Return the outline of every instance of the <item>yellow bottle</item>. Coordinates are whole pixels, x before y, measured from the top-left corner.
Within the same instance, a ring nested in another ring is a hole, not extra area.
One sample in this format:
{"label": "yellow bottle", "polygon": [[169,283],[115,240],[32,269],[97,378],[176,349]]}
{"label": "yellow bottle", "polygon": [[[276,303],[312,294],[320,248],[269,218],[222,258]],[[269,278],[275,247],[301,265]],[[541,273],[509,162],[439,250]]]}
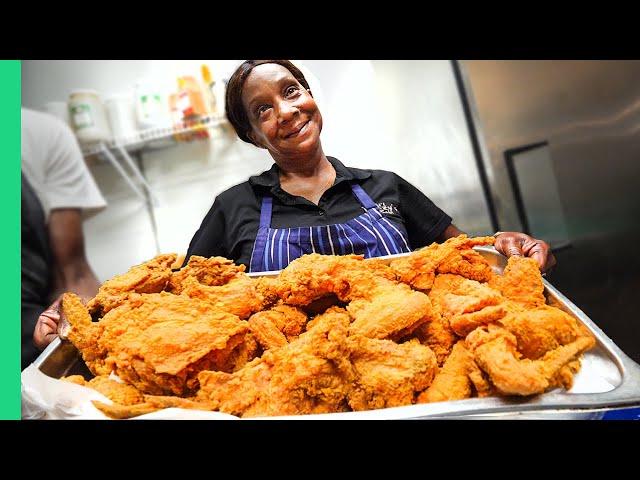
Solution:
{"label": "yellow bottle", "polygon": [[215,85],[215,81],[208,66],[203,64],[201,67],[201,72],[204,83],[207,87],[204,92],[205,97],[210,111],[213,116],[218,116],[219,114],[216,96],[214,90]]}

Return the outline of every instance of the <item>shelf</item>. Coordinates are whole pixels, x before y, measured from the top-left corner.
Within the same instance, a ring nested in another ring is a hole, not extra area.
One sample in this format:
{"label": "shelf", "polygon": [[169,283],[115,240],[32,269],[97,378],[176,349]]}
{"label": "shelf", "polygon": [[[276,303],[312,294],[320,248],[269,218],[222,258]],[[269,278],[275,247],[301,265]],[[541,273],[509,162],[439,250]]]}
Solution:
{"label": "shelf", "polygon": [[[213,116],[201,117],[197,125],[189,124],[184,122],[178,127],[160,127],[141,130],[132,136],[95,144],[83,145],[82,152],[84,156],[90,156],[105,152],[104,148],[111,150],[116,150],[123,149],[131,151],[144,149],[150,147],[149,143],[164,140],[172,140],[171,146],[182,142],[175,140],[176,135],[193,133],[207,129],[207,130],[228,124],[228,121],[224,118]],[[194,141],[199,139],[195,138],[186,142]],[[156,146],[151,148],[160,148]]]}
{"label": "shelf", "polygon": [[[183,135],[200,132],[221,126],[229,125],[227,119],[219,117],[208,116],[200,118],[198,124],[184,123],[177,127],[171,127],[153,128],[139,131],[133,136],[125,138],[83,146],[82,151],[84,157],[101,154],[107,159],[123,178],[138,197],[144,201],[150,201],[153,206],[159,206],[158,198],[129,154],[129,151],[141,151],[147,149],[156,149],[201,139],[196,137],[185,140],[176,140],[176,136]],[[119,154],[125,162],[131,173],[127,172],[117,159],[115,154]],[[171,139],[172,143],[161,146],[152,146],[151,143]],[[144,194],[146,189],[148,196]]]}

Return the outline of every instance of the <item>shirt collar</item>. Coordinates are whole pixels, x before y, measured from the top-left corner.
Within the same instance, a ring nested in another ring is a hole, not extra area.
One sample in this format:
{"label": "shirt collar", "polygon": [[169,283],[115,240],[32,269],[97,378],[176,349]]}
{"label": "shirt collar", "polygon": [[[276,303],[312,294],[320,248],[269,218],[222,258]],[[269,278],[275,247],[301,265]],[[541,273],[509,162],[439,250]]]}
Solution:
{"label": "shirt collar", "polygon": [[[336,172],[336,178],[335,185],[342,181],[363,180],[371,176],[371,171],[347,167],[334,157],[327,156],[328,161],[332,164]],[[260,186],[273,188],[280,186],[279,173],[279,167],[274,163],[270,169],[257,176],[253,176],[249,178],[249,183],[254,186]]]}

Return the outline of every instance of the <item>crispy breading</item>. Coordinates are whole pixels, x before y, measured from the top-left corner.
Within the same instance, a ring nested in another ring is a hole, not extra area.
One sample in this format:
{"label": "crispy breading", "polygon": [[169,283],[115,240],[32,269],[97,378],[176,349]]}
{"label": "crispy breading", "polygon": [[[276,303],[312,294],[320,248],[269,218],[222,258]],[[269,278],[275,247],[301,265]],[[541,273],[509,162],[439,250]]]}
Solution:
{"label": "crispy breading", "polygon": [[507,395],[532,395],[544,392],[553,386],[557,375],[564,366],[576,360],[582,353],[595,345],[595,339],[590,336],[578,337],[575,341],[547,352],[540,360],[521,359],[520,354],[517,349],[517,340],[513,334],[501,327],[491,324],[487,327],[482,327],[475,330],[466,337],[466,346],[473,352],[475,361],[483,371],[487,373],[492,383],[500,393]]}
{"label": "crispy breading", "polygon": [[294,339],[304,331],[308,318],[306,314],[298,308],[285,305],[278,305],[270,310],[262,311],[251,316],[248,321],[249,328],[254,335],[261,346],[264,350],[281,347]]}
{"label": "crispy breading", "polygon": [[437,370],[437,364],[435,354],[426,346],[422,345],[415,339],[401,345],[389,340],[372,339],[360,336],[352,336],[348,338],[350,355],[356,374],[352,389],[349,394],[349,405],[355,411],[409,405],[414,403],[416,395],[430,385]]}
{"label": "crispy breading", "polygon": [[190,257],[188,264],[177,272],[173,272],[167,286],[167,291],[178,294],[182,293],[183,287],[183,282],[188,278],[194,278],[198,283],[208,286],[218,286],[225,285],[245,271],[245,265],[236,265],[230,260],[223,257],[213,257],[207,258],[194,255]]}
{"label": "crispy breading", "polygon": [[523,257],[513,256],[510,257],[502,275],[495,275],[490,281],[490,286],[495,289],[501,292],[504,297],[525,307],[530,308],[538,307],[545,304],[544,290],[544,286],[539,267],[535,259]]}
{"label": "crispy breading", "polygon": [[429,388],[420,394],[417,399],[417,403],[426,403],[444,401],[458,400],[471,397],[472,393],[472,382],[469,376],[477,367],[472,355],[466,348],[463,341],[458,341],[453,348],[451,354],[433,380]]}
{"label": "crispy breading", "polygon": [[90,313],[96,313],[103,315],[124,302],[131,293],[158,293],[164,290],[172,275],[171,266],[177,259],[177,254],[161,254],[144,263],[134,266],[125,273],[114,277],[102,284],[96,296],[87,303],[87,307]]}
{"label": "crispy breading", "polygon": [[181,284],[182,286],[181,295],[202,300],[223,311],[231,313],[242,319],[247,319],[254,313],[261,311],[265,305],[264,299],[257,289],[255,280],[241,273],[233,277],[229,282],[219,286],[210,286],[199,283],[194,277],[188,277],[183,280]]}
{"label": "crispy breading", "polygon": [[231,374],[205,371],[199,374],[200,389],[196,399],[213,403],[220,411],[243,417],[327,413],[348,410],[347,396],[354,378],[354,371],[349,359],[349,352],[346,340],[349,316],[343,309],[332,308],[317,318],[312,328],[287,345],[265,352],[260,359],[256,359],[241,369]]}
{"label": "crispy breading", "polygon": [[492,245],[495,241],[494,237],[484,237],[468,238],[465,234],[449,239],[441,244],[434,243],[416,251],[405,257],[392,261],[390,266],[396,273],[399,279],[413,288],[425,292],[431,290],[436,274],[441,273],[457,274],[467,278],[479,281],[487,281],[492,275],[491,267],[483,257],[472,249],[474,246],[485,245]]}
{"label": "crispy breading", "polygon": [[159,294],[132,294],[126,302],[111,311],[97,323],[92,323],[79,298],[73,294],[65,294],[63,301],[63,313],[72,325],[69,338],[81,352],[88,367],[96,375],[107,375],[113,371],[124,381],[147,393],[185,396],[197,389],[197,374],[202,370],[232,370],[231,354],[241,344],[248,329],[247,324],[235,316],[221,311],[202,301],[163,292]]}

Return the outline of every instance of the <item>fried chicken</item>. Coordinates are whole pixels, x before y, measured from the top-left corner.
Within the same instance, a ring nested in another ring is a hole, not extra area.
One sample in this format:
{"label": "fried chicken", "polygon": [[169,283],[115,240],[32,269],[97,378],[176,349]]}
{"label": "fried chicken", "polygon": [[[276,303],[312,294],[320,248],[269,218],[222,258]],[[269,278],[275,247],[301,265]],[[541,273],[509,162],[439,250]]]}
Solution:
{"label": "fried chicken", "polygon": [[[63,296],[61,336],[73,342],[96,378],[88,382],[76,375],[65,380],[102,391],[113,403],[93,402],[96,407],[112,418],[128,418],[170,407],[214,410],[243,417],[328,413],[364,410],[495,395],[534,395],[558,387],[570,388],[582,354],[596,343],[589,331],[570,315],[546,303],[543,281],[535,260],[511,256],[502,276],[494,273],[487,261],[472,247],[493,244],[494,237],[469,238],[464,235],[434,244],[391,262],[359,256],[303,255],[273,278],[252,278],[244,273],[245,268],[221,257],[192,257],[186,266],[175,273],[176,255],[160,256],[104,283],[88,310],[73,293]],[[113,371],[124,383],[107,378]]]}
{"label": "fried chicken", "polygon": [[144,263],[133,267],[123,274],[116,276],[102,284],[96,296],[87,303],[87,307],[90,313],[96,313],[101,316],[123,303],[128,297],[130,293],[158,293],[164,290],[172,275],[171,267],[177,258],[177,254],[161,254]]}
{"label": "fried chicken", "polygon": [[429,388],[420,394],[417,399],[417,403],[424,403],[457,400],[471,397],[473,392],[470,374],[476,371],[478,367],[476,365],[472,355],[466,348],[463,341],[458,341],[454,346],[450,355],[447,359],[442,368],[435,377]]}
{"label": "fried chicken", "polygon": [[436,278],[429,294],[430,299],[440,307],[443,315],[449,322],[450,327],[457,335],[464,337],[478,327],[498,320],[506,315],[507,310],[503,304],[505,300],[498,291],[493,290],[486,284],[464,278],[458,275],[446,274],[440,274]]}
{"label": "fried chicken", "polygon": [[372,339],[360,336],[353,336],[348,338],[351,361],[355,369],[356,377],[353,383],[353,387],[349,394],[349,405],[355,411],[409,405],[414,403],[416,395],[431,384],[437,369],[436,355],[429,348],[421,344],[415,339],[401,345],[389,340]]}
{"label": "fried chicken", "polygon": [[171,408],[177,408],[203,410],[213,410],[212,404],[200,401],[190,398],[183,398],[172,396],[164,396],[144,395],[143,399],[140,403],[132,404],[124,404],[117,402],[109,405],[94,399],[92,402],[95,407],[111,418],[116,419],[126,419],[154,412],[162,409]]}
{"label": "fried chicken", "polygon": [[557,308],[544,305],[538,308],[526,310],[511,314],[498,322],[516,337],[518,351],[526,358],[535,360],[543,356],[550,351],[574,341],[581,336],[591,336],[588,332],[580,326],[574,318]]}
{"label": "fried chicken", "polygon": [[308,318],[304,312],[297,308],[285,305],[279,305],[269,310],[256,313],[249,318],[248,323],[249,328],[263,349],[277,348],[285,345],[294,339],[304,331]]}
{"label": "fried chicken", "polygon": [[186,277],[181,283],[182,288],[181,295],[191,298],[203,301],[223,311],[231,313],[242,319],[247,319],[253,314],[260,311],[264,308],[265,304],[263,297],[256,288],[256,281],[242,273],[239,273],[227,283],[219,286],[210,286],[199,283],[197,279],[193,277]]}
{"label": "fried chicken", "polygon": [[540,360],[522,359],[517,349],[517,341],[515,336],[503,328],[496,325],[491,324],[486,327],[480,327],[469,334],[466,339],[466,347],[473,352],[475,361],[488,376],[499,393],[507,395],[532,395],[542,393],[557,384],[557,376],[561,369],[578,358],[582,353],[595,345],[595,339],[590,336],[578,337],[575,341],[547,352]]}
{"label": "fried chicken", "polygon": [[449,355],[458,338],[449,326],[449,321],[441,315],[438,305],[433,305],[431,320],[423,323],[416,328],[414,332],[402,340],[408,340],[412,337],[418,339],[420,343],[429,347],[436,355],[438,366],[442,366]]}
{"label": "fried chicken", "polygon": [[183,287],[183,282],[190,277],[194,278],[198,283],[208,286],[218,286],[225,285],[245,271],[245,265],[236,265],[230,260],[223,257],[213,257],[207,258],[199,256],[193,255],[186,266],[177,272],[173,272],[170,279],[166,290],[176,294],[181,294]]}
{"label": "fried chicken", "polygon": [[436,274],[441,273],[457,274],[467,278],[479,281],[487,281],[492,275],[491,267],[483,257],[472,249],[474,246],[485,245],[492,245],[495,241],[494,237],[484,237],[468,238],[465,234],[449,239],[441,244],[434,243],[416,251],[405,257],[392,261],[390,266],[395,272],[399,280],[417,290],[426,292],[432,288]]}
{"label": "fried chicken", "polygon": [[62,380],[91,388],[99,392],[111,400],[115,403],[123,405],[132,405],[144,402],[144,394],[132,386],[115,380],[106,375],[97,376],[88,381],[78,374],[73,376],[62,378]]}
{"label": "fried chicken", "polygon": [[201,401],[210,402],[220,411],[244,417],[328,413],[348,410],[347,397],[356,374],[349,360],[349,349],[346,341],[349,316],[344,310],[334,307],[318,317],[312,327],[292,342],[280,348],[270,350],[233,374],[205,371],[199,374],[200,389],[196,398]]}
{"label": "fried chicken", "polygon": [[168,394],[186,396],[197,389],[197,374],[203,370],[233,371],[232,354],[242,343],[248,328],[246,324],[235,316],[221,311],[202,301],[163,292],[159,294],[131,294],[123,304],[111,310],[98,323],[92,323],[88,312],[77,295],[66,293],[63,298],[63,313],[71,325],[68,337],[80,351],[85,362],[94,375],[108,375],[113,371],[123,380],[145,393],[161,395]]}
{"label": "fried chicken", "polygon": [[432,316],[431,304],[427,296],[419,292],[413,291],[407,286],[394,280],[395,275],[390,268],[379,262],[366,262],[359,256],[329,256],[314,254],[304,256],[292,262],[275,281],[269,283],[271,289],[283,303],[303,307],[318,299],[334,294],[340,301],[349,303],[347,309],[353,320],[350,330],[350,334],[382,339],[387,338],[396,339],[411,333],[421,324],[431,320]]}
{"label": "fried chicken", "polygon": [[500,291],[504,297],[527,308],[534,308],[545,304],[544,290],[544,286],[539,267],[536,261],[531,258],[513,256],[510,257],[502,275],[497,275],[491,278],[489,282],[490,287]]}

